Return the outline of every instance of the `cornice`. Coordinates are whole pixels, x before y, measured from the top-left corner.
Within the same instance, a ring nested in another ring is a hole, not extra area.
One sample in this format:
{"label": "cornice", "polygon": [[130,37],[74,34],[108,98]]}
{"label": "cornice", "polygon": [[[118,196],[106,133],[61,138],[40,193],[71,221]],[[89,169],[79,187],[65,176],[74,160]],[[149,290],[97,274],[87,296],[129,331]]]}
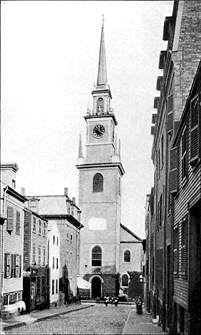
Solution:
{"label": "cornice", "polygon": [[111,167],[109,168],[114,167],[118,167],[120,171],[121,175],[124,175],[125,171],[121,162],[110,162],[106,163],[90,163],[78,164],[76,165],[77,169],[82,169],[97,168],[102,167],[100,168]]}
{"label": "cornice", "polygon": [[24,203],[24,202],[28,201],[28,199],[17,192],[12,188],[9,186],[7,186],[7,188],[6,193],[14,197],[20,201]]}
{"label": "cornice", "polygon": [[104,113],[106,114],[99,114],[95,115],[97,114],[88,115],[84,116],[85,121],[89,119],[105,118],[111,117],[113,120],[116,126],[118,124],[117,120],[114,114],[112,113],[106,113],[108,114]]}
{"label": "cornice", "polygon": [[81,229],[82,228],[84,227],[75,217],[70,214],[44,214],[46,215],[41,214],[44,218],[48,220],[49,219],[67,219],[68,221],[69,222],[77,228]]}

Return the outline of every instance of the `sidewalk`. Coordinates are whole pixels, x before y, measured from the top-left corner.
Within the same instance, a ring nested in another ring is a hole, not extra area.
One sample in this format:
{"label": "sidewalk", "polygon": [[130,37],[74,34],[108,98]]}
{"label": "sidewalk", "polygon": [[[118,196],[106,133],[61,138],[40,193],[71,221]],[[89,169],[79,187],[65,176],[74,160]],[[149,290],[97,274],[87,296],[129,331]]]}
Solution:
{"label": "sidewalk", "polygon": [[50,318],[56,316],[69,313],[75,311],[82,309],[88,308],[93,306],[93,304],[83,304],[85,305],[79,304],[74,304],[70,305],[66,305],[58,307],[52,307],[48,309],[39,310],[35,310],[30,313],[31,314],[26,314],[13,317],[13,318],[8,320],[4,320],[0,319],[0,334],[3,334],[5,330],[12,329],[10,328],[18,327],[35,322],[36,322]]}
{"label": "sidewalk", "polygon": [[164,334],[161,329],[158,325],[152,323],[152,316],[149,314],[144,310],[142,315],[137,314],[135,309],[130,311],[122,333],[122,334],[127,335],[125,334],[142,335],[152,335],[150,334],[160,335]]}

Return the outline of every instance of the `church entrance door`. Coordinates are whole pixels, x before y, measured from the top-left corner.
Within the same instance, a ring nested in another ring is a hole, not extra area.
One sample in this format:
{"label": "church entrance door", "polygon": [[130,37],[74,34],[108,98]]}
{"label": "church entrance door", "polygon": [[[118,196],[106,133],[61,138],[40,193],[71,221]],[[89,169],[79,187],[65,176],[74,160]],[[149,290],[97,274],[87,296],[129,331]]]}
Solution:
{"label": "church entrance door", "polygon": [[98,277],[94,277],[92,280],[91,285],[92,289],[91,296],[93,298],[97,298],[97,297],[101,298],[101,279]]}

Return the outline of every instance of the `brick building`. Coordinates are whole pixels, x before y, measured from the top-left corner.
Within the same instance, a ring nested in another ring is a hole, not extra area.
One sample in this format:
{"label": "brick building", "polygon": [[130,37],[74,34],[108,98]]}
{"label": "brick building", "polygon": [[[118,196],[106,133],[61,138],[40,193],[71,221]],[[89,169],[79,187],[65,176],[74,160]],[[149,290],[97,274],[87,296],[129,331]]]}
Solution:
{"label": "brick building", "polygon": [[50,295],[51,303],[58,303],[69,302],[72,298],[77,296],[77,276],[79,275],[80,255],[80,230],[83,226],[80,221],[81,219],[81,211],[75,202],[75,198],[70,199],[68,195],[68,189],[64,188],[64,195],[49,195],[29,197],[29,207],[33,209],[48,220],[49,254],[50,278]]}
{"label": "brick building", "polygon": [[177,168],[169,172],[174,175],[175,184],[170,184],[170,191],[174,197],[173,206],[173,255],[174,259],[173,276],[174,307],[173,312],[174,317],[173,322],[178,334],[182,333],[195,335],[200,334],[201,328],[201,164],[200,166],[201,158],[201,60],[200,62],[181,118],[179,127],[174,139],[173,145],[171,151],[171,165]]}
{"label": "brick building", "polygon": [[[154,100],[154,107],[158,113],[153,114],[152,119],[153,126],[150,131],[153,135],[152,158],[154,166],[154,185],[153,194],[154,200],[152,205],[153,211],[151,217],[152,224],[148,227],[152,232],[148,234],[149,242],[149,262],[147,278],[149,282],[150,292],[146,293],[151,297],[151,304],[152,312],[154,317],[158,316],[161,324],[164,330],[173,331],[174,326],[172,318],[175,307],[173,303],[175,286],[173,286],[173,227],[175,218],[173,214],[172,199],[170,189],[173,190],[176,184],[174,171],[176,168],[171,158],[174,154],[171,149],[180,120],[201,56],[201,26],[200,22],[201,18],[201,1],[174,1],[172,16],[165,18],[163,34],[163,40],[167,41],[167,49],[160,52],[159,67],[162,71],[161,75],[157,79],[156,89],[161,93]],[[154,227],[153,234],[151,228]],[[182,292],[182,285],[180,289]]]}
{"label": "brick building", "polygon": [[27,311],[30,311],[34,309],[45,307],[49,305],[49,286],[48,263],[48,255],[47,220],[40,216],[38,213],[34,212],[27,208],[25,208],[24,213],[24,246],[23,269],[24,270],[23,277],[23,299],[26,304]]}
{"label": "brick building", "polygon": [[24,226],[24,205],[27,199],[15,190],[16,180],[16,174],[18,167],[16,163],[12,163],[8,164],[3,164],[0,166],[1,174],[1,206],[2,204],[1,213],[2,217],[5,218],[1,233],[1,272],[1,287],[2,311],[6,313],[15,312],[25,307],[22,301],[23,285],[22,269],[23,259]]}

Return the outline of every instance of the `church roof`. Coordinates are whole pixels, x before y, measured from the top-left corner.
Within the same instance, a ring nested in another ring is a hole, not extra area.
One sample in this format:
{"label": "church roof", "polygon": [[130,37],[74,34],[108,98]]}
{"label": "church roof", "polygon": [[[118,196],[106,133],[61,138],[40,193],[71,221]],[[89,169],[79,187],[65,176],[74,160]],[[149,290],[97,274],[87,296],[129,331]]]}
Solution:
{"label": "church roof", "polygon": [[107,76],[106,59],[105,45],[104,36],[104,18],[103,21],[101,31],[100,47],[99,52],[99,58],[98,69],[97,82],[97,86],[107,85]]}
{"label": "church roof", "polygon": [[121,223],[120,226],[128,235],[126,236],[129,236],[131,238],[131,237],[133,238],[134,236],[134,241],[133,239],[127,239],[127,237],[125,241],[124,238],[125,240],[125,235],[123,239],[121,237],[120,242],[121,243],[130,243],[134,242],[141,243],[144,241],[134,233],[128,228]]}

